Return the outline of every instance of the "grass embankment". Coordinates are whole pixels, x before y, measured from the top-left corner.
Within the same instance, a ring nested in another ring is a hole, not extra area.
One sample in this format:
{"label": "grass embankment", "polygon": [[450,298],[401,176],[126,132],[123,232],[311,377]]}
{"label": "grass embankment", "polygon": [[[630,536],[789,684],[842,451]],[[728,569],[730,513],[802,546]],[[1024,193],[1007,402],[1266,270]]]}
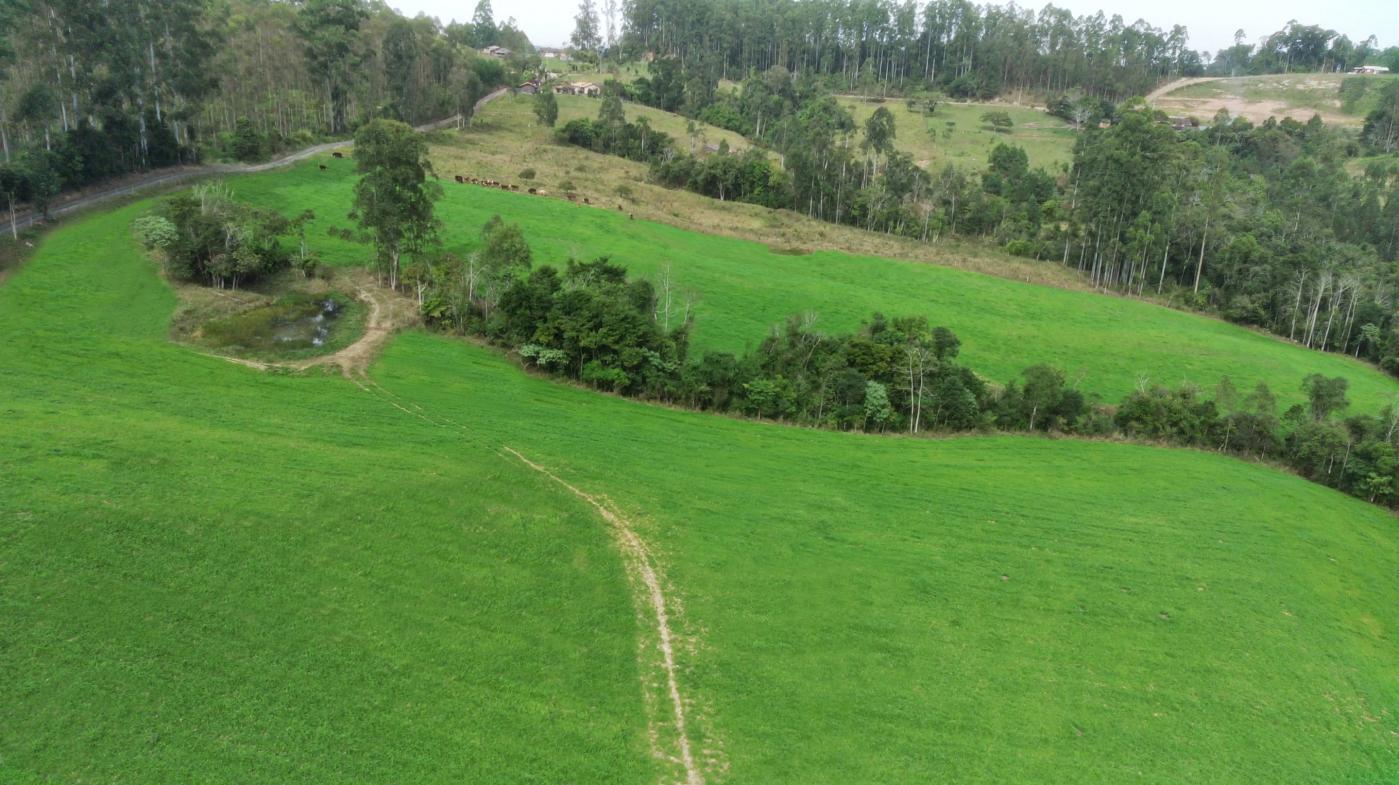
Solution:
{"label": "grass embankment", "polygon": [[[865,121],[882,105],[894,115],[896,132],[895,148],[913,156],[915,162],[935,175],[948,163],[967,169],[979,171],[985,168],[989,154],[998,142],[1025,148],[1031,167],[1042,167],[1052,172],[1071,163],[1076,134],[1069,124],[1040,110],[1006,104],[959,103],[941,102],[935,112],[926,116],[919,112],[909,110],[903,99],[890,99],[880,104],[846,96],[840,102],[853,114],[862,134]],[[980,118],[991,110],[1004,112],[1012,118],[1013,125],[1009,133],[995,132]]]}
{"label": "grass embankment", "polygon": [[[656,782],[658,775],[644,736],[633,605],[604,525],[585,505],[496,451],[510,445],[619,507],[658,553],[675,607],[692,732],[712,783],[966,782],[1385,783],[1399,775],[1398,533],[1385,512],[1279,472],[1206,453],[1017,437],[920,440],[810,431],[661,409],[524,376],[491,351],[415,332],[399,337],[371,375],[390,400],[338,377],[266,375],[194,354],[165,340],[174,299],[130,241],[126,227],[140,207],[86,219],[58,231],[0,292],[0,370],[10,426],[0,431],[0,671],[9,675],[0,714],[0,780],[23,782],[239,780],[266,782]],[[314,169],[262,181],[278,188],[317,183]]]}
{"label": "grass embankment", "polygon": [[[1047,363],[1063,369],[1085,389],[1115,403],[1145,379],[1170,386],[1189,381],[1210,389],[1226,374],[1242,390],[1264,380],[1284,403],[1301,402],[1300,380],[1311,373],[1348,377],[1355,409],[1373,412],[1399,392],[1399,383],[1371,366],[1346,357],[1312,351],[1227,323],[1134,300],[1030,285],[938,266],[832,252],[797,255],[777,253],[757,243],[687,231],[663,224],[630,219],[625,212],[444,181],[445,196],[439,206],[447,249],[465,253],[476,243],[479,229],[494,213],[522,225],[538,264],[609,254],[639,276],[653,277],[668,264],[680,288],[697,294],[695,345],[736,352],[758,344],[774,325],[797,313],[816,312],[820,329],[833,332],[853,330],[875,310],[891,315],[921,314],[954,330],[963,341],[962,357],[968,365],[1002,383],[1032,364]],[[234,180],[237,197],[291,212],[311,205],[319,217],[313,235],[328,259],[343,265],[363,258],[364,248],[325,236],[324,224],[345,226],[344,205],[350,204],[353,163],[327,159],[328,170],[320,171],[315,161],[286,171]]]}

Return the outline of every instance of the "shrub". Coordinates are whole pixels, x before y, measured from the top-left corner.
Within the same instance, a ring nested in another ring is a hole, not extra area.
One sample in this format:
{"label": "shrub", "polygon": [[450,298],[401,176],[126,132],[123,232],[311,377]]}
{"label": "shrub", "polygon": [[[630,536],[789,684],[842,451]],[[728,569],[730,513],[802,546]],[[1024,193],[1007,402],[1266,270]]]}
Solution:
{"label": "shrub", "polygon": [[531,168],[527,168],[520,171],[518,176],[524,180],[534,180],[537,174],[535,169]]}

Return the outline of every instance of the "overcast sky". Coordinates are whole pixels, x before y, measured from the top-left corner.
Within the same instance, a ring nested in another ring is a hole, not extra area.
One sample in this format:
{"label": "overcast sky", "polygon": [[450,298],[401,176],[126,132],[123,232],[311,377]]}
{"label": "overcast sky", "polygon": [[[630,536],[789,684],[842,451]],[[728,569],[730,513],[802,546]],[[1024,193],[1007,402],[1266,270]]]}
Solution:
{"label": "overcast sky", "polygon": [[[1399,11],[1394,0],[1351,0],[1337,4],[1283,0],[1176,0],[1166,3],[1137,0],[1058,0],[1055,5],[1072,10],[1076,15],[1091,14],[1100,9],[1109,15],[1120,14],[1129,23],[1141,17],[1157,28],[1169,29],[1173,24],[1183,24],[1189,29],[1191,48],[1213,51],[1232,44],[1234,32],[1243,28],[1251,44],[1295,19],[1304,24],[1317,24],[1347,34],[1357,43],[1373,33],[1382,47],[1399,44]],[[577,0],[493,0],[494,15],[499,22],[511,16],[536,45],[548,46],[564,44],[572,30]],[[388,0],[389,4],[409,16],[422,12],[446,22],[470,20],[477,0]],[[1022,4],[1036,9],[1044,4],[1025,0]]]}

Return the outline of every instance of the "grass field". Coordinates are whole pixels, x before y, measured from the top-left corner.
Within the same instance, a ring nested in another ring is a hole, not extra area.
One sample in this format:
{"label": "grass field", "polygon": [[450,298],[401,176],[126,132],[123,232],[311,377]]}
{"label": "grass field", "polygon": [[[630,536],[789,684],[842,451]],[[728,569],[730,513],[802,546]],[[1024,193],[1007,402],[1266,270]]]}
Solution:
{"label": "grass field", "polygon": [[[1266,467],[1199,452],[1030,438],[903,439],[812,431],[664,410],[530,378],[487,349],[415,332],[399,336],[363,388],[338,377],[267,375],[192,353],[165,340],[175,299],[127,235],[139,205],[60,228],[0,290],[0,375],[7,426],[0,430],[0,538],[0,782],[21,782],[284,782],[674,782],[673,770],[650,753],[637,641],[643,639],[619,558],[590,508],[498,451],[516,448],[589,492],[608,496],[657,553],[673,603],[692,736],[709,783],[1297,783],[1379,785],[1399,779],[1399,532],[1387,513]],[[262,179],[264,199],[314,184],[313,169]]]}
{"label": "grass field", "polygon": [[[628,214],[702,232],[757,241],[775,247],[839,249],[859,254],[928,261],[1071,289],[1087,288],[1081,276],[1073,272],[1008,255],[985,244],[944,238],[935,245],[811,219],[797,212],[715,200],[678,189],[669,189],[648,182],[648,166],[554,142],[552,130],[535,122],[528,96],[498,99],[481,110],[465,133],[444,132],[433,135],[432,157],[443,175],[466,174],[513,183],[524,168],[535,169],[535,178],[526,184],[557,192],[570,183],[579,194],[602,204],[621,205]],[[687,120],[676,115],[628,105],[627,112],[645,112],[656,127],[684,135]],[[736,150],[743,144],[722,130],[702,125],[705,141],[728,137]],[[596,112],[594,99],[576,98],[575,105]],[[685,134],[681,146],[687,149],[693,141]]]}
{"label": "grass field", "polygon": [[[751,146],[743,136],[702,122],[693,123],[697,132],[692,136],[688,133],[686,117],[630,102],[623,105],[627,121],[634,122],[644,117],[652,128],[669,134],[681,149],[702,154],[706,144],[716,145],[726,140],[731,150],[738,151]],[[515,95],[490,102],[473,121],[473,125],[484,125],[488,128],[502,126],[516,129],[532,127],[545,135],[551,130],[538,124],[533,112],[533,96]],[[558,127],[574,119],[597,119],[601,98],[570,95],[556,95],[559,110]]]}
{"label": "grass field", "polygon": [[[1356,409],[1374,411],[1399,392],[1399,383],[1373,367],[1342,356],[1311,351],[1226,323],[1132,300],[1030,285],[943,267],[831,252],[796,255],[776,253],[757,243],[696,233],[630,217],[619,211],[448,182],[440,207],[446,247],[463,253],[475,244],[480,227],[495,213],[522,225],[539,264],[608,254],[638,275],[653,276],[668,263],[678,284],[698,295],[695,341],[699,347],[736,351],[758,344],[771,328],[795,313],[816,312],[823,331],[852,330],[876,310],[891,315],[922,314],[954,330],[963,340],[962,356],[970,366],[1002,383],[1036,362],[1051,363],[1114,403],[1145,378],[1171,386],[1189,380],[1211,389],[1226,374],[1243,390],[1265,380],[1283,402],[1301,402],[1300,380],[1310,372],[1347,376]],[[320,171],[314,161],[285,172],[234,180],[237,196],[290,212],[310,205],[325,224],[340,225],[350,197],[352,162],[326,159],[328,170]],[[320,225],[311,232],[329,260],[346,265],[363,258],[363,247],[328,238]]]}
{"label": "grass field", "polygon": [[[890,99],[881,104],[848,97],[840,102],[853,113],[859,129],[880,105],[887,109],[894,115],[896,132],[895,148],[911,155],[919,165],[935,173],[948,163],[974,170],[984,169],[991,149],[998,143],[1012,144],[1025,149],[1032,167],[1042,167],[1052,172],[1071,163],[1075,133],[1069,124],[1040,110],[1004,104],[988,104],[942,102],[934,113],[925,118],[921,113],[909,111],[903,99]],[[992,110],[1006,112],[1014,122],[1010,134],[992,131],[981,119],[982,115]]]}

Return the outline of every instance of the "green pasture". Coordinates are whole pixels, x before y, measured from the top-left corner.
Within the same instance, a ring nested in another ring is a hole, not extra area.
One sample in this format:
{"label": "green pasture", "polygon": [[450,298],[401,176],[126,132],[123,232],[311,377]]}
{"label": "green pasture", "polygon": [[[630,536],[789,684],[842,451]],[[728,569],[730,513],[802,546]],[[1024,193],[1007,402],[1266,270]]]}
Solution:
{"label": "green pasture", "polygon": [[[904,100],[892,98],[880,103],[847,96],[839,100],[851,111],[862,134],[865,121],[882,105],[894,115],[896,133],[895,148],[912,155],[917,163],[935,174],[948,163],[972,170],[984,170],[990,152],[998,142],[1025,148],[1031,167],[1042,167],[1052,172],[1071,163],[1075,134],[1071,125],[1040,110],[1005,104],[989,104],[942,102],[931,115],[909,110]],[[989,111],[1005,111],[1014,121],[1009,133],[996,132],[981,117]]]}
{"label": "green pasture", "polygon": [[[1226,374],[1242,390],[1264,380],[1285,405],[1302,401],[1301,379],[1311,373],[1348,377],[1354,410],[1376,411],[1399,392],[1399,383],[1369,365],[1347,357],[1316,352],[1224,322],[1129,299],[1032,285],[934,265],[820,251],[804,255],[775,253],[759,243],[686,231],[629,217],[609,203],[587,206],[559,199],[464,185],[443,179],[444,197],[438,206],[446,249],[466,253],[477,243],[480,227],[494,214],[522,225],[538,265],[609,255],[638,275],[651,277],[668,265],[678,286],[695,297],[695,346],[737,352],[756,346],[771,329],[792,315],[815,312],[819,330],[850,331],[877,310],[889,315],[921,314],[954,330],[962,340],[964,362],[995,381],[1004,383],[1032,364],[1047,363],[1065,370],[1081,387],[1115,403],[1144,380],[1172,386],[1189,381],[1211,390]],[[318,216],[309,234],[332,264],[358,264],[365,256],[366,248],[327,236],[326,227],[345,227],[353,179],[353,161],[324,158],[325,171],[314,161],[283,172],[245,177],[232,182],[238,197],[292,213],[311,206]]]}
{"label": "green pasture", "polygon": [[620,565],[593,516],[516,463],[409,419],[339,377],[267,375],[193,352],[166,340],[174,297],[130,238],[128,226],[149,202],[76,222],[47,236],[31,261],[0,288],[0,400],[5,422],[0,434],[0,783],[654,782],[636,664],[637,623]]}
{"label": "green pasture", "polygon": [[[585,504],[500,452],[508,445],[620,509],[655,553],[674,612],[682,689],[707,783],[1125,783],[1382,785],[1399,779],[1399,535],[1388,513],[1290,475],[1210,453],[1028,437],[925,439],[843,434],[747,422],[624,401],[526,375],[490,349],[414,331],[397,337],[362,385],[328,374],[262,374],[167,342],[174,300],[126,229],[147,203],[80,220],[49,235],[26,266],[0,288],[0,391],[7,425],[0,429],[0,782],[362,782],[653,783],[675,779],[649,745],[638,652],[642,628],[606,524]],[[970,315],[990,302],[983,291],[937,268],[828,256],[767,258],[759,247],[690,237],[562,203],[450,185],[443,218],[456,245],[494,208],[524,223],[542,258],[611,236],[620,259],[641,267],[641,247],[689,249],[676,271],[706,270],[704,341],[728,346],[752,337],[718,316],[776,301],[763,287],[790,277],[795,300],[826,284],[828,301],[932,281],[906,299]],[[238,192],[269,204],[302,199],[326,220],[344,210],[344,173],[314,166],[237,182]],[[989,363],[991,346],[968,341],[972,362]],[[1134,326],[1101,313],[1103,336]],[[351,246],[325,245],[326,253],[350,263]],[[1199,327],[1181,342],[1221,340]]]}

